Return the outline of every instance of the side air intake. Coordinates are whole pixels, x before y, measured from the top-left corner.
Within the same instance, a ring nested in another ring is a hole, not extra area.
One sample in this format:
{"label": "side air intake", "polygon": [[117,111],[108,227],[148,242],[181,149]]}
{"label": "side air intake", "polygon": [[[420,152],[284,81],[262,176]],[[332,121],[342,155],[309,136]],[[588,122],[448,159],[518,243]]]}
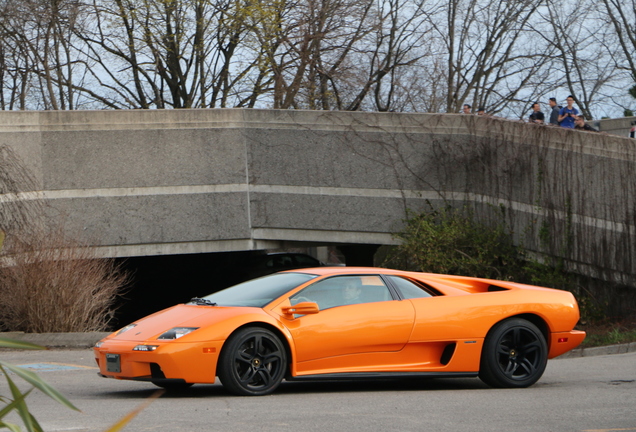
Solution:
{"label": "side air intake", "polygon": [[456,343],[450,343],[445,347],[443,351],[440,359],[440,363],[443,365],[447,365],[450,361],[455,351],[456,347]]}

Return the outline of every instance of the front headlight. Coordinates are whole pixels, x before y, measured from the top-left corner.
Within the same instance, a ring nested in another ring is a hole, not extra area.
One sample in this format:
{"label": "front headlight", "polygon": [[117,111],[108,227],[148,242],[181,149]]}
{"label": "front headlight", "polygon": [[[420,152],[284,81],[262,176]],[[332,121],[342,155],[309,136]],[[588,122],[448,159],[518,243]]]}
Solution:
{"label": "front headlight", "polygon": [[158,339],[165,340],[172,340],[177,339],[186,335],[199,328],[185,327],[175,327],[165,332],[158,337]]}
{"label": "front headlight", "polygon": [[133,348],[133,351],[141,351],[150,352],[155,351],[158,347],[158,345],[148,345],[140,344],[142,345],[138,345]]}

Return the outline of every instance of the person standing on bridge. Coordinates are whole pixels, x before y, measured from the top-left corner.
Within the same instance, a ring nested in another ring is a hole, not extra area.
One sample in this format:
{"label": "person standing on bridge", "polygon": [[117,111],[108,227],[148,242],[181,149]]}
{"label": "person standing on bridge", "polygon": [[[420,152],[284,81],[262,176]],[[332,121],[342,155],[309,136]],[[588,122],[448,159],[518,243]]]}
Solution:
{"label": "person standing on bridge", "polygon": [[464,104],[463,106],[462,113],[465,114],[472,114],[471,109],[472,111],[472,106],[468,104]]}
{"label": "person standing on bridge", "polygon": [[545,117],[543,112],[540,111],[540,105],[538,102],[534,102],[532,106],[533,111],[530,115],[529,118],[529,122],[534,123],[540,124],[544,124]]}
{"label": "person standing on bridge", "polygon": [[597,132],[599,131],[586,123],[583,115],[577,115],[575,119],[575,128],[576,130],[580,130],[593,132]]}
{"label": "person standing on bridge", "polygon": [[574,99],[572,95],[567,96],[567,106],[561,109],[559,115],[558,120],[561,127],[565,128],[569,128],[573,129],[575,126],[575,119],[578,114],[579,116],[579,111],[573,107]]}
{"label": "person standing on bridge", "polygon": [[549,121],[549,124],[553,126],[559,126],[559,121],[558,119],[560,111],[562,107],[558,105],[555,97],[551,97],[550,99],[549,97],[549,105],[551,109]]}

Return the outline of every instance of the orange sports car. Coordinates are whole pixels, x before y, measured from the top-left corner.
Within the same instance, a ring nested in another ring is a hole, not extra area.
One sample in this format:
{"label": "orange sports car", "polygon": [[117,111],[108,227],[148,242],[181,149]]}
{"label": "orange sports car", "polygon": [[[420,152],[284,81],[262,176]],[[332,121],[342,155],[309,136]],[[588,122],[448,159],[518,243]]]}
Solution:
{"label": "orange sports car", "polygon": [[148,381],[165,388],[181,388],[197,383],[214,383],[217,376],[228,391],[241,395],[264,395],[273,392],[283,380],[348,379],[394,377],[479,377],[492,387],[526,387],[535,383],[543,374],[548,360],[579,346],[586,334],[573,329],[579,319],[578,305],[570,292],[501,281],[374,268],[322,267],[282,272],[246,282],[156,313],[135,322],[108,336],[95,346],[94,351],[102,377]]}

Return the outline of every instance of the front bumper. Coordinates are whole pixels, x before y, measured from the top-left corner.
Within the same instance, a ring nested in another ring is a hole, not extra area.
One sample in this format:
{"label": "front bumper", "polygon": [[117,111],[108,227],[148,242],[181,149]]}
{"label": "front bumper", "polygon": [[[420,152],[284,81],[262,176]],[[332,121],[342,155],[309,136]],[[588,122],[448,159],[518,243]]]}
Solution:
{"label": "front bumper", "polygon": [[[190,383],[214,383],[216,376],[216,368],[223,341],[201,342],[184,342],[172,341],[166,342],[152,341],[152,345],[158,345],[155,351],[132,351],[135,346],[140,345],[139,341],[104,340],[100,347],[93,348],[96,360],[102,376],[119,379],[158,381],[164,379],[172,380],[177,379]],[[118,355],[118,368],[108,367],[107,354]]]}

